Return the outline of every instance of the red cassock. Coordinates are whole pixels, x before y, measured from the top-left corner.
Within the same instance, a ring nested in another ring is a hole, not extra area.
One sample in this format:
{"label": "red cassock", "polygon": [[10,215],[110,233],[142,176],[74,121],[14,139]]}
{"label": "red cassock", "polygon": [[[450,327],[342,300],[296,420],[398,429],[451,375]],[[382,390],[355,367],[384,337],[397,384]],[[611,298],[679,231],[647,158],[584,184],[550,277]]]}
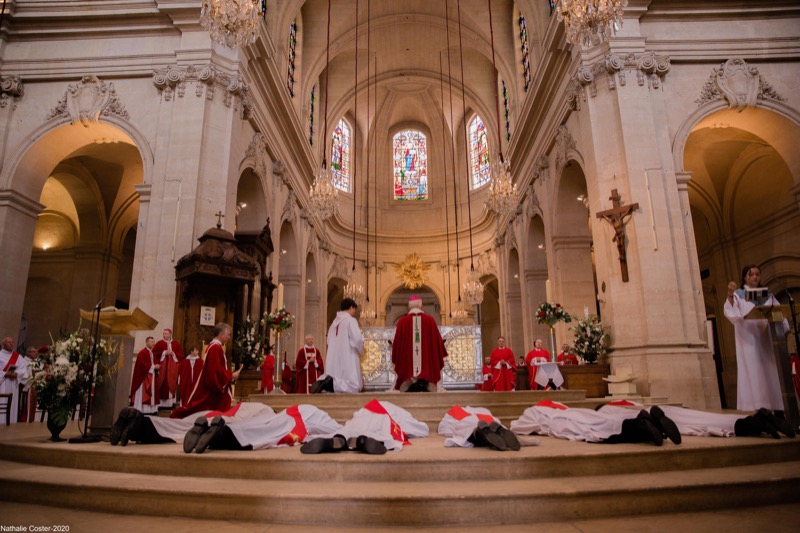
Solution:
{"label": "red cassock", "polygon": [[[441,380],[441,372],[447,352],[436,322],[434,318],[424,313],[408,313],[398,321],[392,347],[392,359],[397,377],[394,389],[399,389],[403,383],[414,377],[436,384]],[[421,370],[415,377],[413,373],[413,351],[414,343],[413,334],[414,330],[413,319],[415,315],[421,318]]]}
{"label": "red cassock", "polygon": [[799,400],[800,398],[800,361],[797,354],[793,354],[790,360],[792,379],[795,388],[795,392]]}
{"label": "red cassock", "polygon": [[183,400],[188,398],[192,392],[198,380],[204,365],[204,361],[198,357],[197,358],[185,357],[179,366],[178,383],[180,391],[181,403],[185,403]]}
{"label": "red cassock", "polygon": [[[144,384],[142,392],[142,404],[152,404],[151,399],[153,395],[152,376],[150,370],[154,364],[155,358],[147,348],[144,348],[138,353],[133,371],[130,394],[130,404],[134,405],[135,395],[138,389]],[[157,398],[155,404],[159,403]]]}
{"label": "red cassock", "polygon": [[266,355],[261,367],[262,374],[259,392],[266,394],[271,393],[274,388],[275,355],[271,354]]}
{"label": "red cassock", "polygon": [[[157,380],[157,384],[160,400],[166,400],[171,397],[174,398],[176,394],[180,363],[184,358],[184,354],[183,349],[179,342],[173,339],[168,342],[162,339],[157,342],[154,346],[153,351],[156,361],[162,365]],[[164,356],[170,345],[171,351],[175,354],[174,358]]]}
{"label": "red cassock", "polygon": [[211,410],[227,411],[230,407],[232,398],[230,388],[232,373],[227,367],[227,362],[222,345],[214,339],[207,348],[204,365],[197,384],[184,405],[173,410],[170,418],[183,418],[198,411]]}
{"label": "red cassock", "polygon": [[[516,380],[516,362],[513,352],[508,348],[496,348],[491,352],[490,361],[490,365],[492,369],[492,382],[494,391],[511,391],[515,390]],[[510,367],[503,365],[499,368],[496,367],[500,361],[507,363]]]}
{"label": "red cassock", "polygon": [[[315,347],[309,349],[305,346],[298,351],[295,367],[297,383],[294,391],[299,394],[304,394],[308,392],[308,388],[325,372],[320,350]],[[317,367],[312,363],[308,363],[308,369],[305,368],[307,361],[306,353],[311,354],[315,354]]]}
{"label": "red cassock", "polygon": [[558,363],[565,365],[578,365],[579,363],[576,355],[569,353],[560,353],[558,356]]}
{"label": "red cassock", "polygon": [[492,375],[492,371],[491,366],[483,365],[482,370],[482,375],[483,381],[480,387],[480,391],[493,391]]}
{"label": "red cassock", "polygon": [[288,394],[294,392],[294,384],[293,380],[294,376],[291,366],[287,364],[286,358],[286,354],[284,352],[284,356],[281,369],[281,385],[280,387],[282,391]]}
{"label": "red cassock", "polygon": [[529,378],[530,390],[536,390],[539,388],[535,380],[537,369],[536,363],[545,363],[550,361],[550,353],[546,350],[533,348],[526,356],[525,362],[529,372]]}

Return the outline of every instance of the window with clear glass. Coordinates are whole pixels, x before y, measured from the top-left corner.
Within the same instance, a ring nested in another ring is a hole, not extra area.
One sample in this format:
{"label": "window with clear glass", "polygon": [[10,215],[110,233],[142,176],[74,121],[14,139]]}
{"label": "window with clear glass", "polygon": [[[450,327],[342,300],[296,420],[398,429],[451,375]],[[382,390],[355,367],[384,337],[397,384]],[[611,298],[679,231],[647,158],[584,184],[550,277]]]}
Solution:
{"label": "window with clear glass", "polygon": [[330,170],[333,183],[335,187],[344,192],[350,192],[351,188],[351,141],[352,137],[350,125],[343,119],[340,119],[332,134],[331,145]]}
{"label": "window with clear glass", "polygon": [[476,115],[469,124],[469,137],[470,159],[472,186],[473,189],[478,188],[487,183],[491,177],[488,137],[484,123],[480,117]]}
{"label": "window with clear glass", "polygon": [[427,143],[425,135],[421,131],[411,130],[404,130],[396,134],[393,138],[393,165],[394,199],[403,201],[424,200],[428,199],[427,168]]}

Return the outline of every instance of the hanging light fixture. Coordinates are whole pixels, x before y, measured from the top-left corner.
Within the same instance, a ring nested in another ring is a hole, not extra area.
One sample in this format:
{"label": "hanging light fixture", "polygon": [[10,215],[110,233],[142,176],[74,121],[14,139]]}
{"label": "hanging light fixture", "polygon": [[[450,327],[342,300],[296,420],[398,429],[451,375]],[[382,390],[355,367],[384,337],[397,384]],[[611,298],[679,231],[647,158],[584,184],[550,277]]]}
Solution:
{"label": "hanging light fixture", "polygon": [[512,180],[510,172],[510,161],[504,160],[502,145],[501,127],[499,111],[498,72],[496,65],[493,31],[492,12],[491,0],[488,0],[489,22],[493,69],[494,76],[496,123],[498,138],[498,152],[499,156],[492,165],[492,178],[489,188],[487,202],[489,208],[500,216],[507,216],[512,214],[517,210],[518,198],[517,188]]}
{"label": "hanging light fixture", "polygon": [[[471,222],[471,203],[469,179],[466,179],[467,194],[468,216],[469,241],[470,245],[470,271],[467,282],[463,285],[465,301],[468,305],[479,305],[483,300],[483,286],[474,268],[473,237]],[[466,118],[466,95],[463,60],[462,28],[460,14],[460,0],[457,1],[458,24],[459,48],[462,92],[462,116]],[[463,128],[466,165],[465,168],[469,169],[469,160],[468,141],[466,128]]]}
{"label": "hanging light fixture", "polygon": [[331,1],[328,0],[326,52],[325,96],[322,163],[322,167],[317,173],[313,184],[310,189],[310,204],[312,209],[323,221],[328,219],[334,215],[337,203],[338,189],[334,186],[331,174],[327,167],[327,144],[328,130],[327,126],[329,85],[330,35]]}
{"label": "hanging light fixture", "polygon": [[470,318],[468,313],[461,303],[456,309],[452,311],[451,315],[452,323],[455,325],[468,325],[470,322]]}
{"label": "hanging light fixture", "polygon": [[[361,312],[360,318],[363,325],[369,327],[375,326],[377,322],[377,312],[370,301],[370,189],[370,170],[371,152],[367,148],[366,197],[366,302]],[[370,109],[370,66],[371,44],[371,30],[370,26],[371,12],[371,2],[368,0],[367,5],[367,17],[368,21],[367,28],[367,59],[368,63],[367,72],[367,139],[369,139],[369,126],[371,122]],[[377,254],[376,254],[374,266],[377,270]]]}
{"label": "hanging light fixture", "polygon": [[564,21],[566,33],[566,39],[568,43],[582,42],[584,46],[589,46],[595,42],[602,42],[606,41],[621,28],[623,21],[623,12],[629,0],[559,0],[557,8],[557,17],[559,21]]}
{"label": "hanging light fixture", "polygon": [[[364,291],[364,287],[358,280],[356,265],[356,203],[357,185],[356,174],[358,157],[353,158],[352,190],[353,196],[353,222],[352,247],[353,261],[351,275],[347,284],[344,288],[344,297],[353,299],[362,309],[368,297]],[[355,79],[354,86],[354,113],[357,123],[358,113],[358,6],[358,0],[356,0],[355,40],[356,46],[354,74]],[[353,153],[357,153],[357,143],[358,137],[357,130],[353,136]]]}
{"label": "hanging light fixture", "polygon": [[253,43],[257,38],[260,21],[263,17],[266,9],[266,3],[261,0],[203,0],[201,9],[200,24],[202,28],[208,31],[212,40],[217,43],[232,48],[243,46]]}

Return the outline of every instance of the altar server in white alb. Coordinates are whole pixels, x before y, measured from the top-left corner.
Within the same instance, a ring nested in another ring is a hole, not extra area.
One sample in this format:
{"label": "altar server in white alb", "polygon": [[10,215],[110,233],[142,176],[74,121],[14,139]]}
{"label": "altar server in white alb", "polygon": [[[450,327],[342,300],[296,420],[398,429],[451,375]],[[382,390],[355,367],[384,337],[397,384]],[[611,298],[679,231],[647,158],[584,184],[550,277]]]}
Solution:
{"label": "altar server in white alb", "polygon": [[[742,287],[738,288],[735,282],[728,284],[728,293],[724,308],[724,314],[734,326],[735,331],[737,370],[737,409],[747,411],[765,408],[782,411],[784,409],[779,378],[772,345],[773,339],[767,319],[747,319],[743,318],[757,305],[780,305],[771,293],[754,301],[746,301],[746,290],[760,287],[760,268],[755,265],[747,265],[742,272]],[[785,320],[783,324],[778,324],[779,335],[783,336],[788,329],[788,324]]]}
{"label": "altar server in white alb", "polygon": [[[2,342],[2,346],[0,350],[0,393],[11,393],[10,414],[10,423],[16,423],[18,419],[19,393],[19,384],[26,385],[28,380],[27,364],[25,358],[14,350],[14,340],[10,337],[5,337]],[[5,419],[1,421],[5,424]]]}
{"label": "altar server in white alb", "polygon": [[358,306],[355,301],[346,297],[341,304],[340,309],[329,328],[327,342],[327,359],[325,363],[325,373],[321,375],[319,380],[312,385],[311,392],[359,393],[363,384],[359,355],[363,352],[364,339],[355,316]]}

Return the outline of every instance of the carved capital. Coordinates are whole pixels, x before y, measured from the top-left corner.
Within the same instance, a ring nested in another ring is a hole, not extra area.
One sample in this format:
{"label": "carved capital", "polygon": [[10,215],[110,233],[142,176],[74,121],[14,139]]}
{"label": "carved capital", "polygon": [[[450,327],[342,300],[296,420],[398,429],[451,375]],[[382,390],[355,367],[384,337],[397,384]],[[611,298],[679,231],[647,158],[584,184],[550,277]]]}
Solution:
{"label": "carved capital", "polygon": [[597,93],[596,82],[603,78],[607,80],[609,90],[615,90],[617,85],[625,86],[627,82],[626,73],[635,73],[639,87],[646,85],[652,89],[659,89],[671,65],[669,57],[655,55],[652,51],[641,54],[630,53],[622,57],[613,53],[609,53],[602,59],[592,64],[581,66],[575,76],[575,82],[568,90],[568,101],[573,109],[580,110],[580,103],[575,96],[571,101],[569,90],[577,92],[578,86],[583,92],[583,99],[587,90],[593,98]]}
{"label": "carved capital", "polygon": [[101,115],[106,116],[115,115],[127,120],[130,118],[125,108],[118,99],[113,83],[106,83],[93,75],[84,75],[79,83],[68,85],[67,89],[57,105],[47,115],[47,120],[61,116],[69,118],[73,124],[79,121],[87,128],[93,122],[98,122]]}
{"label": "carved capital", "polygon": [[17,101],[24,95],[24,89],[21,78],[18,76],[4,76],[0,78],[0,108],[6,108],[10,99],[12,102],[12,109],[15,109]]}
{"label": "carved capital", "polygon": [[196,66],[192,65],[184,66],[172,65],[164,69],[155,70],[153,74],[153,83],[165,101],[171,101],[174,95],[180,98],[184,97],[187,83],[195,83],[195,96],[199,98],[205,93],[207,100],[213,101],[218,87],[223,91],[223,105],[231,107],[240,112],[240,118],[244,120],[248,119],[252,116],[253,108],[247,84],[237,75],[229,75],[220,71],[212,64]]}
{"label": "carved capital", "polygon": [[562,125],[558,128],[555,140],[556,148],[556,166],[559,172],[565,167],[568,159],[568,151],[576,151],[576,143],[574,139],[571,135],[566,126]]}
{"label": "carved capital", "polygon": [[254,134],[254,135],[245,153],[245,157],[254,160],[254,173],[262,179],[266,178],[266,159],[267,155],[266,146],[266,138],[262,133],[258,132]]}
{"label": "carved capital", "polygon": [[549,176],[549,159],[546,155],[542,154],[536,161],[533,171],[533,183],[538,179],[545,182]]}
{"label": "carved capital", "polygon": [[723,99],[727,101],[729,108],[739,111],[754,107],[759,99],[770,99],[778,101],[785,101],[759,73],[758,68],[747,64],[743,58],[733,58],[713,69],[702,91],[699,99],[694,102],[699,106],[711,101]]}

